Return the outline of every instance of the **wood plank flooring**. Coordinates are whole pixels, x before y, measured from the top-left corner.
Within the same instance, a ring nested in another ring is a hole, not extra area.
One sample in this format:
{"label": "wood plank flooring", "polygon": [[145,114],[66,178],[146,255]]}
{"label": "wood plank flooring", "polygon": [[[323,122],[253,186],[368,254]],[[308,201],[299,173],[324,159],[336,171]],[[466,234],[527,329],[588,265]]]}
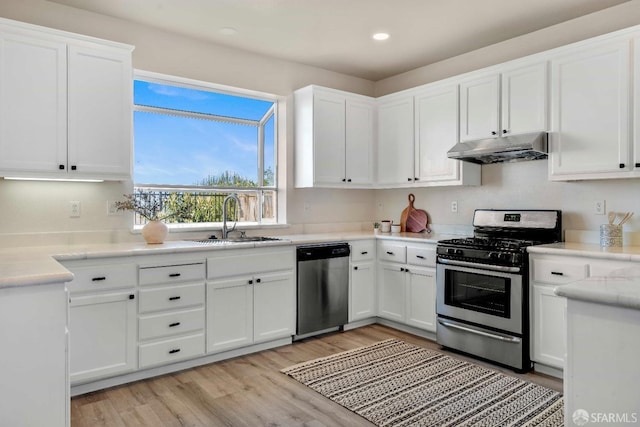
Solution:
{"label": "wood plank flooring", "polygon": [[[280,369],[305,361],[370,344],[389,338],[397,338],[409,343],[442,351],[436,343],[380,325],[372,325],[353,330],[311,338],[286,346],[129,384],[74,397],[71,401],[71,427],[98,426],[286,426],[373,426],[373,424],[281,373]],[[558,391],[562,391],[562,381],[551,377],[532,373],[521,375],[444,351],[453,356],[491,367],[509,375],[514,375]]]}

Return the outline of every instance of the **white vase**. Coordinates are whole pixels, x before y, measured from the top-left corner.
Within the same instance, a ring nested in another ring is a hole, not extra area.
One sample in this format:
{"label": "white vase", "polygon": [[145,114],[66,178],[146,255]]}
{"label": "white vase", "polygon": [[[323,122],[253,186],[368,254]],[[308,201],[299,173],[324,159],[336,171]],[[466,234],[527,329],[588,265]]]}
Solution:
{"label": "white vase", "polygon": [[159,221],[150,221],[143,227],[141,233],[147,244],[162,244],[166,238],[168,234],[168,228],[163,222]]}

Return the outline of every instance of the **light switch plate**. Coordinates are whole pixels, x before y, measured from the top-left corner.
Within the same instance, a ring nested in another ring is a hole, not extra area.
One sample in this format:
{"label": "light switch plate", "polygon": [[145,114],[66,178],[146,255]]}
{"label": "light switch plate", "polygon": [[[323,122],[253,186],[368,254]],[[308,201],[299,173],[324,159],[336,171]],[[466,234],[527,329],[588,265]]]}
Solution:
{"label": "light switch plate", "polygon": [[81,208],[80,201],[69,201],[69,217],[74,218],[80,217],[81,213]]}

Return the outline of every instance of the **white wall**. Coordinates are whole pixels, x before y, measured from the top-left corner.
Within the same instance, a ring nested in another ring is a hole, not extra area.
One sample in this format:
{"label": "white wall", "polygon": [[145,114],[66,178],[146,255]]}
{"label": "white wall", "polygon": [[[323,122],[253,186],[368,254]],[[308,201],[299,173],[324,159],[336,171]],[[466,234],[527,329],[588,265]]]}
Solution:
{"label": "white wall", "polygon": [[[640,0],[635,0],[597,13],[374,83],[369,81],[299,64],[269,58],[184,37],[110,17],[86,12],[41,0],[1,0],[0,16],[7,18],[136,45],[132,60],[136,68],[281,95],[291,104],[293,90],[311,83],[368,95],[380,95],[412,87],[603,33],[640,23]],[[609,210],[634,210],[640,215],[640,180],[561,183],[549,183],[546,178],[546,161],[483,166],[483,186],[470,188],[432,188],[416,190],[417,206],[428,210],[435,224],[470,224],[473,208],[493,207],[551,208],[564,210],[566,229],[594,229],[605,219],[591,214],[593,200],[606,199]],[[12,182],[0,180],[0,247],[18,240],[16,234],[27,233],[35,240],[54,241],[57,232],[71,233],[70,241],[141,239],[129,234],[130,222],[128,215],[110,217],[106,215],[106,200],[119,200],[123,194],[131,191],[131,183],[103,183],[99,184]],[[354,226],[383,218],[398,219],[409,190],[340,190],[292,189],[292,166],[287,177],[286,199],[289,223],[293,224],[292,230],[317,231]],[[286,120],[286,160],[292,165],[293,122]],[[71,200],[81,200],[82,218],[68,218],[67,203]],[[449,213],[449,201],[458,200],[459,214]],[[640,219],[625,228],[638,229]],[[383,201],[383,209],[377,209],[377,201]],[[290,107],[285,117],[293,117]]]}

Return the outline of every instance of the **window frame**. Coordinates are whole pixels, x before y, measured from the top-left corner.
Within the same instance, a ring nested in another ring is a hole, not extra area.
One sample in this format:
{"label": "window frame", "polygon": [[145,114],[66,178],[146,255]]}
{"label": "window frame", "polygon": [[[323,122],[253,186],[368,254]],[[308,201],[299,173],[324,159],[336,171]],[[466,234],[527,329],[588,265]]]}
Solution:
{"label": "window frame", "polygon": [[[279,152],[281,144],[281,126],[283,97],[271,94],[176,76],[135,69],[132,77],[133,81],[140,80],[146,82],[217,93],[272,102],[272,106],[263,116],[260,120],[241,119],[216,115],[166,109],[161,107],[139,106],[135,103],[135,98],[132,99],[132,115],[137,111],[162,114],[166,111],[171,111],[172,115],[188,118],[195,118],[213,121],[256,126],[257,130],[258,155],[258,185],[254,187],[241,187],[227,186],[223,187],[135,183],[135,141],[133,135],[135,131],[135,120],[132,120],[132,181],[134,192],[140,189],[150,190],[208,194],[215,193],[255,193],[259,202],[258,222],[238,222],[238,228],[259,228],[277,225],[282,225],[282,220],[286,215],[281,210],[285,207],[280,198],[284,192],[281,188],[279,176]],[[265,136],[264,127],[273,116],[273,175],[274,182],[272,186],[264,186],[265,156]],[[223,222],[202,222],[200,223],[167,223],[168,228],[181,231],[219,229]],[[275,211],[275,218],[265,221],[263,209],[264,191],[273,192],[275,196],[273,207]],[[134,230],[140,230],[145,224],[134,224]]]}

